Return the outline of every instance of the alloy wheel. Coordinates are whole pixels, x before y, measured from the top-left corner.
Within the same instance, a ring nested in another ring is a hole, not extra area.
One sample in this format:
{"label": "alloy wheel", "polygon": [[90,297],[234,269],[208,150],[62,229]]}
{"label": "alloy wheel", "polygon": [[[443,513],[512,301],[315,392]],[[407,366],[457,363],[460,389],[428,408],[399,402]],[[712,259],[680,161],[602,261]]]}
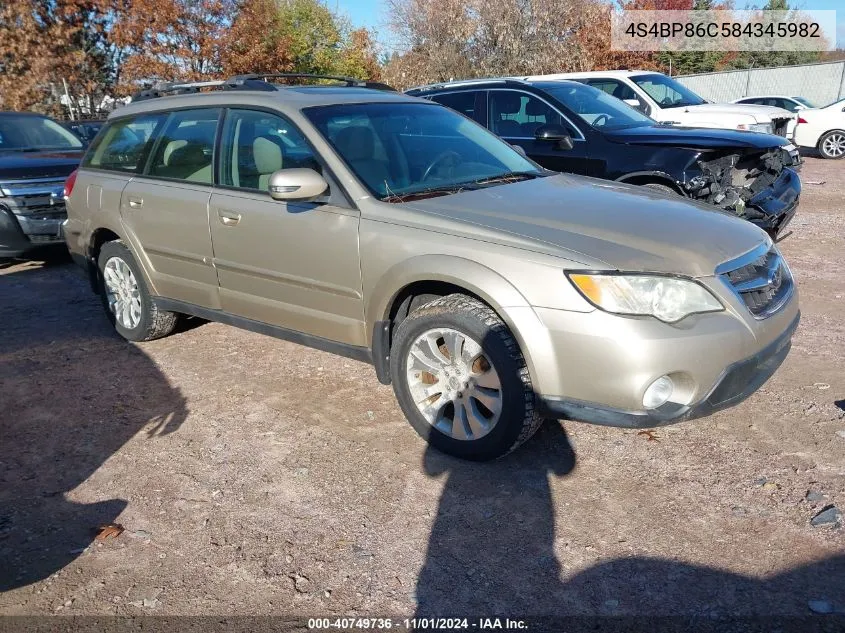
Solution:
{"label": "alloy wheel", "polygon": [[109,307],[117,322],[123,327],[129,330],[133,330],[139,325],[141,318],[141,301],[140,292],[137,281],[131,269],[123,259],[115,256],[108,259],[105,264],[103,273],[106,295]]}
{"label": "alloy wheel", "polygon": [[430,425],[446,435],[457,440],[477,440],[491,432],[498,421],[501,413],[503,401],[502,386],[498,373],[478,342],[468,335],[450,328],[438,328],[428,330],[418,337],[411,346],[407,358],[407,381],[412,399],[420,412]]}
{"label": "alloy wheel", "polygon": [[845,134],[836,133],[828,136],[824,139],[822,148],[825,154],[831,157],[837,158],[845,154]]}

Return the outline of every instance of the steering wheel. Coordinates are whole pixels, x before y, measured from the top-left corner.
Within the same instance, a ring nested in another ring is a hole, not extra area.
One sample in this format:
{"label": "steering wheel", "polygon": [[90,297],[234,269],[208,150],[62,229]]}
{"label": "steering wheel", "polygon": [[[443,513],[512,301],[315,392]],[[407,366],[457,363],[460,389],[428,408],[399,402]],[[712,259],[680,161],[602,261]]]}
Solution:
{"label": "steering wheel", "polygon": [[[609,118],[607,114],[602,113],[597,116],[594,120],[592,124],[595,126],[602,126],[606,124],[609,120]],[[603,120],[602,124],[598,122],[603,119]]]}
{"label": "steering wheel", "polygon": [[665,106],[666,107],[671,106],[675,103],[674,102],[670,97],[665,97],[660,103],[661,106]]}
{"label": "steering wheel", "polygon": [[446,150],[435,157],[426,168],[423,173],[422,180],[423,182],[427,181],[435,170],[441,163],[445,163],[447,159],[451,159],[451,166],[453,167],[459,163],[461,158],[460,154],[453,150]]}

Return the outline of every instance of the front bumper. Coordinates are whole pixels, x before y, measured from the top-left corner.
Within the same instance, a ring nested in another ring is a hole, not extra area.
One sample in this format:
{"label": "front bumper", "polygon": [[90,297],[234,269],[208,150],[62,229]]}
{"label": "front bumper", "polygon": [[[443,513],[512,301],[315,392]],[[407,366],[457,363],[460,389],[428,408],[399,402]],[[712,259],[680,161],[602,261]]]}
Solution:
{"label": "front bumper", "polygon": [[794,168],[784,168],[777,180],[771,186],[760,192],[748,201],[745,216],[751,222],[772,233],[776,234],[783,230],[792,219],[797,211],[801,190],[800,178]]}
{"label": "front bumper", "polygon": [[52,246],[64,244],[64,238],[62,228],[63,217],[50,218],[46,219],[24,217],[16,215],[9,210],[0,207],[0,257],[20,257],[37,248],[44,246]]}
{"label": "front bumper", "polygon": [[731,364],[724,371],[708,394],[698,402],[685,406],[671,406],[667,409],[659,408],[649,412],[623,410],[568,398],[539,397],[541,410],[549,417],[570,419],[602,425],[631,428],[650,428],[703,417],[740,403],[754,393],[771,377],[784,361],[791,347],[791,339],[799,323],[800,315],[796,315],[794,319],[782,334],[757,354]]}

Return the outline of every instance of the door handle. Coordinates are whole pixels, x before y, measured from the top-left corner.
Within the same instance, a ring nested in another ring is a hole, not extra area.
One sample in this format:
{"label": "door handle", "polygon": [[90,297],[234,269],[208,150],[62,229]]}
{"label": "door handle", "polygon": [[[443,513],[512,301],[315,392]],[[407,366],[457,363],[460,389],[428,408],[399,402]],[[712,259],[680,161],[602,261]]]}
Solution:
{"label": "door handle", "polygon": [[229,211],[222,210],[218,210],[218,217],[221,223],[225,226],[234,226],[238,224],[241,218],[241,214]]}
{"label": "door handle", "polygon": [[129,197],[128,203],[131,208],[141,208],[143,205],[143,200],[142,198],[134,197]]}

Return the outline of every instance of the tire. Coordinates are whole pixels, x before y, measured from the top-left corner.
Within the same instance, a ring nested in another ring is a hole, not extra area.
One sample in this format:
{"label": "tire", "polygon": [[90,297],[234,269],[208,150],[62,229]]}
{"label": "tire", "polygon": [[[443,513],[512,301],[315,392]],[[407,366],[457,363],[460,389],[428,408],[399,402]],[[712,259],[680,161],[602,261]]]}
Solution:
{"label": "tire", "polygon": [[[452,294],[432,301],[414,310],[399,324],[391,347],[390,366],[392,382],[398,402],[413,428],[433,447],[447,454],[474,461],[486,461],[501,457],[516,449],[536,432],[544,420],[537,412],[535,395],[526,363],[515,338],[494,311],[476,299],[460,294]],[[446,359],[430,372],[426,370],[435,358]],[[449,355],[447,337],[458,353]],[[427,365],[420,361],[421,348],[432,353],[423,355]],[[427,393],[432,393],[428,407],[424,405]],[[498,379],[498,388],[489,388]],[[434,341],[433,347],[421,341]]]}
{"label": "tire", "polygon": [[[118,333],[127,340],[135,342],[149,341],[166,336],[174,330],[178,320],[178,314],[159,309],[150,295],[142,272],[131,252],[121,240],[104,243],[98,258],[100,293],[108,317]],[[129,298],[131,306],[128,320],[124,310],[119,318],[112,306],[118,305],[117,300],[121,296]],[[109,284],[114,284],[116,281],[107,281],[107,275],[110,280],[123,280],[122,295],[112,291]],[[126,274],[127,269],[132,276]]]}
{"label": "tire", "polygon": [[651,189],[663,192],[668,194],[679,195],[677,191],[671,187],[663,184],[657,183],[645,183],[640,186]]}
{"label": "tire", "polygon": [[845,157],[845,131],[837,130],[831,130],[820,137],[817,148],[822,157],[826,159],[841,159]]}

